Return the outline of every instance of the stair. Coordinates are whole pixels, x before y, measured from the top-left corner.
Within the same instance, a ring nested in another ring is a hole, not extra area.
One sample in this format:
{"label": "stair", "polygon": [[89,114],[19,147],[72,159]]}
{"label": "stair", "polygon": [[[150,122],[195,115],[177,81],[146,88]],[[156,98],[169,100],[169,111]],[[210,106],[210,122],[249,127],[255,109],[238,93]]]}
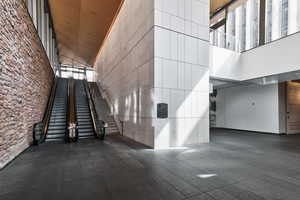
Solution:
{"label": "stair", "polygon": [[79,139],[88,138],[93,138],[94,136],[94,132],[93,127],[92,120],[89,108],[87,96],[84,87],[84,82],[81,80],[76,80],[76,95],[75,93],[76,99],[76,109],[77,123],[77,127]]}
{"label": "stair", "polygon": [[52,141],[63,141],[64,139],[67,128],[66,121],[67,113],[67,94],[68,80],[66,79],[59,78],[58,80],[55,97],[51,114],[48,130],[45,141],[47,142]]}
{"label": "stair", "polygon": [[117,124],[114,119],[114,118],[111,114],[110,109],[105,99],[103,99],[98,87],[96,83],[89,83],[90,85],[92,95],[95,102],[96,108],[99,118],[103,120],[107,123],[108,123],[108,128],[106,128],[106,134],[120,134],[120,130],[118,128]]}

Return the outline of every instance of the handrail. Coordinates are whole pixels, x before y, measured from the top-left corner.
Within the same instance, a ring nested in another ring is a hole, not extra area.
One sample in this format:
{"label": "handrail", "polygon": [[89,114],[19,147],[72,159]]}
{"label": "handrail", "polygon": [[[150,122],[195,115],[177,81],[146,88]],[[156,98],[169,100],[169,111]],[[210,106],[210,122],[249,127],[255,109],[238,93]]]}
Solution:
{"label": "handrail", "polygon": [[97,84],[98,89],[99,89],[101,94],[103,98],[104,99],[105,99],[108,105],[109,106],[112,113],[111,113],[117,125],[119,132],[120,130],[121,135],[125,134],[123,133],[124,127],[124,120],[123,122],[115,112],[114,104],[113,104],[108,90],[104,89],[100,84]]}
{"label": "handrail", "polygon": [[94,133],[96,138],[99,138],[99,136],[101,140],[103,140],[105,136],[105,132],[106,124],[103,120],[99,120],[98,113],[96,112],[96,108],[95,103],[91,94],[91,91],[88,83],[87,80],[84,80],[84,88],[87,96],[89,108],[91,114],[93,125]]}
{"label": "handrail", "polygon": [[69,128],[68,130],[69,122],[69,117],[70,119],[69,110],[69,99],[70,93],[69,82],[69,78],[67,81],[67,97],[66,112],[66,124],[65,137],[64,139],[65,143],[69,142]]}
{"label": "handrail", "polygon": [[[70,142],[70,132],[69,128],[68,128],[70,124],[75,124],[77,125],[76,107],[75,89],[75,82],[73,78],[70,78],[68,81],[68,97],[67,114],[67,129],[65,137],[65,142]],[[79,140],[78,139],[78,133],[76,128],[76,134],[75,141]]]}
{"label": "handrail", "polygon": [[[57,87],[57,80],[54,76],[53,83],[53,84],[51,88],[50,93],[47,104],[42,121],[39,122],[34,124],[33,129],[33,144],[36,145],[45,141],[46,135],[49,127],[50,117],[51,119],[51,114],[55,98],[56,91]],[[37,134],[38,130],[40,132],[40,136],[38,139]]]}

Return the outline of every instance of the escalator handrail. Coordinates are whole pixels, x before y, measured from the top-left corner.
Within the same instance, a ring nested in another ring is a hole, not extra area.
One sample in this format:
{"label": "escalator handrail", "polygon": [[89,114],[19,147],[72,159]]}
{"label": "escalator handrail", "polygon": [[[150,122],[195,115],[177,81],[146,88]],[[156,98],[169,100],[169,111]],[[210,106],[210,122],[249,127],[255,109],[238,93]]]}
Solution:
{"label": "escalator handrail", "polygon": [[[68,81],[68,93],[67,108],[67,112],[66,129],[67,129],[65,135],[65,142],[70,142],[69,131],[69,129],[68,128],[71,123],[75,123],[77,127],[76,105],[75,90],[75,82],[73,78],[70,78]],[[76,128],[76,136],[75,140],[78,140],[78,131]]]}
{"label": "escalator handrail", "polygon": [[[34,125],[33,136],[34,144],[38,144],[44,142],[48,131],[51,114],[55,98],[56,94],[57,84],[58,80],[54,76],[53,82],[47,104],[42,121],[35,124]],[[37,141],[36,136],[36,132],[35,128],[38,124],[42,124],[42,131],[41,129],[42,134],[40,138]]]}

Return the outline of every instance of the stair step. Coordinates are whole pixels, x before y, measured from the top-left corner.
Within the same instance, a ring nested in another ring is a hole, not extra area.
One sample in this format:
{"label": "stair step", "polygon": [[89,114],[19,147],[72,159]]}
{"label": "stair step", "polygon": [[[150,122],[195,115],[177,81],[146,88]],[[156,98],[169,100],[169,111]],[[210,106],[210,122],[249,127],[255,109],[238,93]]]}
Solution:
{"label": "stair step", "polygon": [[53,113],[52,111],[51,117],[65,117],[65,113]]}
{"label": "stair step", "polygon": [[54,124],[58,123],[62,124],[66,124],[66,119],[50,119],[49,124]]}
{"label": "stair step", "polygon": [[50,136],[48,133],[46,138],[47,140],[50,139],[62,139],[66,136],[63,134],[59,134],[53,135],[51,134]]}
{"label": "stair step", "polygon": [[50,121],[49,126],[57,126],[55,125],[60,126],[64,125],[65,127],[66,123],[67,122],[61,122],[55,121],[57,122],[51,122]]}
{"label": "stair step", "polygon": [[79,133],[78,136],[80,137],[93,136],[94,138],[94,133]]}
{"label": "stair step", "polygon": [[80,120],[91,120],[91,117],[89,116],[77,116],[77,119]]}
{"label": "stair step", "polygon": [[63,134],[65,134],[66,130],[66,129],[55,130],[54,128],[54,130],[50,129],[48,129],[47,135]]}
{"label": "stair step", "polygon": [[62,138],[55,138],[51,139],[53,138],[49,138],[47,139],[46,137],[46,142],[51,142],[64,141],[64,139]]}
{"label": "stair step", "polygon": [[93,133],[93,129],[91,128],[87,129],[78,129],[78,133]]}
{"label": "stair step", "polygon": [[66,116],[64,115],[53,115],[55,116],[51,116],[50,119],[66,119]]}
{"label": "stair step", "polygon": [[66,126],[65,124],[61,125],[50,125],[49,123],[49,127],[48,130],[65,130]]}
{"label": "stair step", "polygon": [[84,114],[82,115],[86,114],[90,114],[89,110],[82,111],[78,111],[77,109],[77,114]]}
{"label": "stair step", "polygon": [[91,125],[78,125],[77,128],[80,129],[93,129],[92,123]]}
{"label": "stair step", "polygon": [[77,119],[87,119],[91,120],[91,119],[90,115],[77,115]]}

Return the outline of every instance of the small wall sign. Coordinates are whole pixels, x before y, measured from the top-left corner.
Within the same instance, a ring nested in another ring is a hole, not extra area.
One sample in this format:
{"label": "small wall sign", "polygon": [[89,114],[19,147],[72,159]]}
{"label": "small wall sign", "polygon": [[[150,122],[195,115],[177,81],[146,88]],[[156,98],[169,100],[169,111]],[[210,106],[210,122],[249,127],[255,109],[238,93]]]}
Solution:
{"label": "small wall sign", "polygon": [[163,119],[168,118],[168,104],[164,103],[161,103],[157,104],[157,118],[159,118]]}

